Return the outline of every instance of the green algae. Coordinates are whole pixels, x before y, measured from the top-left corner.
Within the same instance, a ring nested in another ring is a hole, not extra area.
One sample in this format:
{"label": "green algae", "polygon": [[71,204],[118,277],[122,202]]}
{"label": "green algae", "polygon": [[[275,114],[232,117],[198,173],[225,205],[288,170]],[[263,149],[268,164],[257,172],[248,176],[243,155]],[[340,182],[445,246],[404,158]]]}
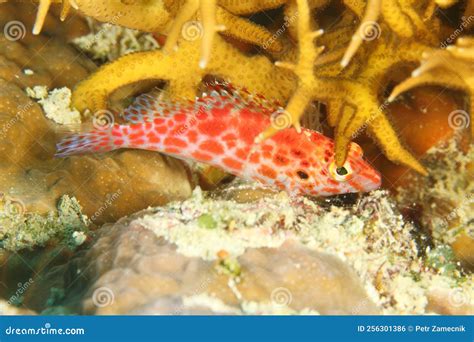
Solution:
{"label": "green algae", "polygon": [[242,274],[242,269],[240,264],[236,258],[226,258],[222,260],[218,264],[217,268],[218,272],[221,272],[229,276],[234,277],[238,277]]}
{"label": "green algae", "polygon": [[457,272],[457,262],[454,251],[450,246],[446,245],[440,245],[432,250],[428,251],[426,258],[426,264],[441,274],[449,276],[455,276]]}
{"label": "green algae", "polygon": [[210,229],[214,229],[217,228],[217,223],[213,216],[209,214],[202,214],[202,215],[198,217],[197,221],[199,226],[202,228]]}
{"label": "green algae", "polygon": [[80,205],[76,199],[65,195],[58,201],[56,210],[44,215],[34,213],[24,212],[24,207],[20,201],[6,197],[0,204],[0,248],[10,251],[17,251],[25,249],[31,249],[35,247],[40,247],[53,240],[64,244],[71,249],[74,249],[85,240],[78,238],[77,233],[87,234],[89,222],[86,217],[82,214]]}
{"label": "green algae", "polygon": [[50,288],[50,294],[46,302],[47,307],[51,307],[59,304],[65,297],[65,293],[64,289],[55,287],[51,287],[53,288]]}

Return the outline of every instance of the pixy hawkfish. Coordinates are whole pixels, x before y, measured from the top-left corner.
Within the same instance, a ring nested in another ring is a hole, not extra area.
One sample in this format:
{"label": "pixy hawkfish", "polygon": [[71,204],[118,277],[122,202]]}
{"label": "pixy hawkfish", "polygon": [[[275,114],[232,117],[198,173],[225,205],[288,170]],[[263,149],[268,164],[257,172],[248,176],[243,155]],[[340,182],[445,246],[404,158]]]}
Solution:
{"label": "pixy hawkfish", "polygon": [[161,95],[154,93],[139,96],[131,106],[124,110],[121,115],[127,124],[115,123],[105,127],[97,127],[88,132],[67,136],[57,146],[57,156],[63,157],[75,154],[98,153],[127,148],[157,151],[177,158],[191,160],[216,166],[234,175],[279,188],[293,194],[317,196],[327,196],[355,192],[367,192],[378,188],[381,183],[380,174],[364,160],[361,146],[351,142],[347,159],[343,167],[337,167],[334,158],[334,141],[318,132],[304,128],[299,132],[293,127],[284,128],[270,138],[260,141],[259,136],[269,125],[282,125],[286,114],[284,109],[260,96],[253,96],[244,90],[238,90],[228,85],[213,84],[212,88],[194,101],[178,101],[164,100]]}

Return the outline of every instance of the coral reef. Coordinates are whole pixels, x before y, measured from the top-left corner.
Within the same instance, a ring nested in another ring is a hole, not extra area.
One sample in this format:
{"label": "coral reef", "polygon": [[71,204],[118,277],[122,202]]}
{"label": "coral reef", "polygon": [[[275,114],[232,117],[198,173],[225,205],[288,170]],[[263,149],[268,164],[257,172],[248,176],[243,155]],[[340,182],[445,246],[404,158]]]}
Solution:
{"label": "coral reef", "polygon": [[[198,187],[190,199],[145,211],[101,228],[91,249],[65,265],[50,271],[64,295],[54,308],[39,300],[33,287],[25,298],[25,306],[39,310],[63,310],[93,314],[237,314],[288,313],[353,314],[421,314],[435,312],[470,314],[474,312],[472,276],[462,273],[452,256],[452,250],[436,239],[431,250],[418,240],[415,226],[405,221],[385,191],[378,191],[359,199],[355,206],[338,207],[329,202],[317,203],[304,198],[291,199],[284,193],[265,193],[252,185],[237,182],[219,192],[203,193]],[[46,288],[50,278],[44,275],[36,281]]]}
{"label": "coral reef", "polygon": [[[273,314],[294,314],[303,313],[348,314],[353,307],[363,306],[362,313],[377,313],[376,309],[365,294],[360,282],[351,270],[334,256],[312,251],[297,243],[287,243],[279,248],[250,248],[233,262],[238,263],[240,271],[237,276],[228,270],[230,261],[213,262],[187,256],[177,252],[175,246],[156,236],[138,224],[124,222],[113,227],[114,237],[103,237],[84,259],[79,261],[78,266],[96,258],[103,261],[106,257],[121,261],[122,266],[119,271],[112,263],[107,266],[103,265],[99,272],[88,272],[87,276],[91,277],[92,282],[81,304],[85,313],[104,314],[128,313],[139,314],[203,314],[198,308],[208,310],[207,314]],[[114,302],[99,308],[96,299],[99,292],[107,292],[114,295]],[[109,249],[109,242],[122,246],[113,256],[107,256],[102,252]],[[126,276],[129,266],[134,270],[135,275],[130,277]],[[154,284],[153,291],[145,290],[150,288],[150,284]],[[321,279],[312,285],[311,279]],[[135,255],[132,260],[126,255]],[[301,269],[305,270],[304,274],[299,273]],[[83,280],[79,279],[77,283],[81,284]]]}
{"label": "coral reef", "polygon": [[[221,0],[135,1],[85,0],[40,0],[36,20],[34,6],[0,0],[0,25],[19,20],[28,30],[18,39],[11,39],[6,32],[0,38],[0,156],[5,162],[0,169],[0,295],[9,301],[0,303],[1,313],[93,314],[474,314],[473,195],[473,148],[466,133],[473,118],[473,44],[474,1],[436,0],[373,0],[367,1],[293,0],[233,1]],[[324,199],[293,197],[228,177],[213,168],[193,167],[155,153],[131,150],[98,155],[53,159],[54,145],[66,129],[116,120],[110,109],[123,106],[129,97],[159,85],[165,97],[194,100],[209,79],[221,79],[282,104],[286,109],[259,139],[267,138],[285,126],[313,125],[328,135],[334,130],[337,164],[344,163],[351,140],[359,139],[369,160],[384,173],[387,190],[368,194]],[[447,7],[464,22],[445,22]],[[387,158],[403,165],[394,168],[369,139],[373,138]],[[193,187],[204,179],[211,191]],[[87,17],[74,16],[60,24],[72,10]],[[83,53],[67,46],[67,39]]]}

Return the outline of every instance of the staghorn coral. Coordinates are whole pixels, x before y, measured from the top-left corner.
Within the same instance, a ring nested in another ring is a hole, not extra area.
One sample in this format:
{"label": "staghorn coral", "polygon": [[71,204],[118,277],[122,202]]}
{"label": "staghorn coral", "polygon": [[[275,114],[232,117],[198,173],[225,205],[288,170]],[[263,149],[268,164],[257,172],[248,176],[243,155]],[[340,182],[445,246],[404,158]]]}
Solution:
{"label": "staghorn coral", "polygon": [[[446,86],[451,88],[465,91],[469,96],[471,115],[471,122],[474,122],[474,115],[473,111],[474,105],[474,37],[462,37],[457,40],[456,45],[452,46],[448,46],[446,50],[440,50],[432,51],[423,55],[423,60],[421,66],[412,73],[412,76],[400,84],[395,88],[390,96],[389,100],[392,101],[402,93],[418,86],[426,84],[432,84]],[[471,124],[471,131],[474,136],[474,124]],[[466,117],[464,120],[469,121]]]}

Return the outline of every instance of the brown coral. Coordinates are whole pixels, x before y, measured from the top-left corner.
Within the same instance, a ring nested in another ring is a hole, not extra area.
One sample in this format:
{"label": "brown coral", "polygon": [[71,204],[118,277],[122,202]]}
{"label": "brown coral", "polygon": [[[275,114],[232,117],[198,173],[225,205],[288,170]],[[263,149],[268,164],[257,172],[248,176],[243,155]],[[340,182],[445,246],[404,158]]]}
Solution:
{"label": "brown coral", "polygon": [[[58,138],[51,122],[46,119],[39,105],[26,95],[25,88],[43,84],[49,88],[72,87],[96,68],[94,64],[58,38],[26,35],[21,41],[11,41],[1,36],[0,41],[0,135],[0,157],[3,161],[0,177],[0,192],[19,200],[28,210],[41,213],[54,209],[58,198],[67,193],[78,198],[86,214],[98,224],[105,221],[111,221],[151,205],[159,205],[173,199],[184,198],[190,195],[191,187],[186,170],[181,163],[152,153],[132,151],[100,157],[79,157],[62,160],[54,158],[55,144]],[[1,27],[21,14],[28,13],[27,7],[16,5],[4,5],[0,19]],[[45,29],[52,32],[47,20]],[[31,68],[32,74],[23,71]],[[133,188],[126,184],[133,181]],[[30,27],[30,23],[25,21],[25,26]],[[36,53],[41,49],[41,57]],[[71,32],[66,36],[75,36]]]}

